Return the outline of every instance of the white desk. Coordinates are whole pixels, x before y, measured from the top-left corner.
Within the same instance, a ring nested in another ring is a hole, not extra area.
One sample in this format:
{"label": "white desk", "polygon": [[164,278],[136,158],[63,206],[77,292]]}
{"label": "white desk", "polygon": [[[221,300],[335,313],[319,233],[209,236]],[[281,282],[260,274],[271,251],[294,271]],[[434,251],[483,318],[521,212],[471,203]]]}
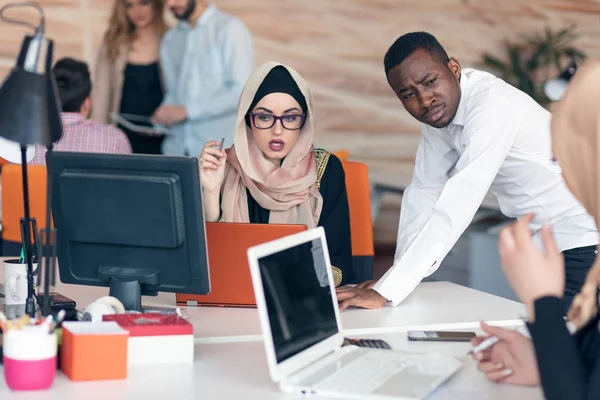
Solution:
{"label": "white desk", "polygon": [[[364,334],[377,334],[389,332],[404,332],[410,330],[446,330],[466,328],[476,328],[483,319],[496,325],[511,326],[521,323],[520,319],[526,312],[522,304],[450,283],[444,282],[422,283],[409,298],[397,307],[387,307],[381,310],[350,309],[342,313],[342,324],[346,332],[353,335]],[[258,315],[255,309],[187,307],[185,311],[189,321],[193,324],[197,343],[213,343],[258,341],[262,340]]]}
{"label": "white desk", "polygon": [[[258,400],[283,399],[288,400],[300,398],[281,393],[269,377],[263,345],[260,341],[246,343],[196,345],[196,360],[193,366],[149,366],[130,368],[127,379],[120,381],[82,382],[72,383],[60,372],[52,389],[46,392],[24,393],[12,393],[0,378],[0,399],[5,400],[92,400],[159,399],[170,400],[225,399]],[[496,385],[489,382],[477,371],[475,365],[470,362],[443,386],[431,395],[427,400],[522,400],[541,400],[543,397],[540,388],[524,388],[505,385]],[[405,335],[393,334],[384,334],[377,336],[389,342],[395,350],[404,350],[416,352],[435,352],[458,356],[463,356],[469,348],[469,344],[431,343],[411,343],[406,340]]]}
{"label": "white desk", "polygon": [[[130,368],[127,380],[71,383],[60,371],[52,389],[46,392],[12,393],[0,376],[0,400],[91,399],[113,400],[130,399],[174,399],[178,400],[197,399],[291,399],[298,398],[281,393],[269,377],[257,313],[255,309],[207,308],[185,308],[189,320],[194,326],[196,338],[196,356],[194,365],[159,365]],[[419,352],[440,352],[462,357],[469,348],[468,344],[436,343],[408,343],[404,332],[413,329],[475,330],[481,320],[491,321],[495,325],[511,326],[519,324],[525,309],[521,304],[485,293],[444,282],[422,283],[411,296],[398,307],[379,310],[348,310],[341,315],[347,336],[370,336],[387,340],[395,349]],[[536,388],[522,388],[491,384],[471,365],[466,367],[430,398],[434,400],[467,399],[495,400],[512,399],[542,399],[541,391]],[[108,294],[106,288],[66,285],[59,283],[55,290],[76,300],[80,309],[98,297]],[[143,297],[144,305],[174,306],[175,300],[173,294],[161,294],[156,297]]]}
{"label": "white desk", "polygon": [[[356,309],[347,310],[342,315],[342,325],[349,334],[377,334],[389,332],[402,332],[410,330],[447,330],[478,327],[480,321],[487,321],[494,325],[507,326],[519,325],[521,317],[526,314],[523,304],[447,282],[422,283],[403,303],[396,307],[387,307],[379,311]],[[262,340],[259,318],[256,309],[206,307],[184,307],[189,322],[193,324],[197,343],[216,343],[258,341]],[[58,284],[55,291],[76,300],[78,309],[82,309],[94,300],[108,294],[108,288]],[[156,297],[143,297],[143,304],[149,306],[175,307],[175,294],[161,293]]]}

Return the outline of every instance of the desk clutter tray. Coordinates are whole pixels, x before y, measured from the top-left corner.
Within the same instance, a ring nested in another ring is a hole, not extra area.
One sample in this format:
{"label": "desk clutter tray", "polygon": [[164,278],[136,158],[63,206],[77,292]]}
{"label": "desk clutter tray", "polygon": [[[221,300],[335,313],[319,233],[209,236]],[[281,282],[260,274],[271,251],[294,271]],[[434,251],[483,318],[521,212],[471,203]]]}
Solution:
{"label": "desk clutter tray", "polygon": [[[48,334],[48,327],[38,336],[53,341],[44,348],[40,348],[38,356],[50,365],[47,369],[54,372],[43,382],[32,382],[30,378],[23,380],[21,376],[28,376],[32,374],[13,373],[9,386],[14,390],[27,390],[34,385],[38,390],[51,386],[55,373],[58,368],[72,381],[88,381],[126,379],[128,366],[144,364],[185,363],[194,363],[194,343],[193,326],[183,318],[174,314],[138,313],[127,314],[105,315],[102,322],[64,322],[61,329],[57,329]],[[28,329],[34,331],[38,326],[20,326],[0,335],[0,358],[11,363],[38,362],[30,353],[39,346],[40,340],[28,334]],[[7,349],[2,346],[8,344],[7,334],[16,337],[11,343],[18,339],[20,342]],[[21,332],[27,333],[27,337],[31,336],[31,340],[25,342],[16,336],[22,336]],[[3,370],[7,371],[6,364]]]}

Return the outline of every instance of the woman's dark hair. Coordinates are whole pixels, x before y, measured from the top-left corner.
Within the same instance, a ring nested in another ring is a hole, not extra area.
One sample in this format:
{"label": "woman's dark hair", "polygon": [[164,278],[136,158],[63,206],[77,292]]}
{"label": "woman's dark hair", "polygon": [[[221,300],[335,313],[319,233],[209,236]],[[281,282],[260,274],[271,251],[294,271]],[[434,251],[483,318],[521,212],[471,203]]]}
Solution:
{"label": "woman's dark hair", "polygon": [[57,83],[60,100],[63,112],[80,112],[82,106],[84,102],[91,94],[92,87],[89,69],[86,63],[70,58],[63,58],[56,62],[53,68],[53,73]]}

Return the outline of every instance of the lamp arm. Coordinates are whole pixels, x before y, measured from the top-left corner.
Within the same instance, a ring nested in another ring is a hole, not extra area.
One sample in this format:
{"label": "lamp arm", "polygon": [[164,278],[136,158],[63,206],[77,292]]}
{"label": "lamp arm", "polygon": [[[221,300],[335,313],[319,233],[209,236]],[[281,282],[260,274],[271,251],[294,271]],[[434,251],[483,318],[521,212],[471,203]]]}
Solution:
{"label": "lamp arm", "polygon": [[44,295],[42,305],[42,315],[46,316],[50,314],[50,298],[49,293],[51,293],[50,288],[54,289],[56,278],[56,229],[51,227],[52,220],[51,215],[52,187],[52,177],[51,173],[53,166],[53,158],[52,153],[54,144],[50,144],[47,148],[46,158],[47,174],[47,185],[46,218],[46,224],[45,228],[42,232],[42,252],[41,250],[42,259],[38,265],[43,268],[43,275],[44,281],[39,283],[43,285]]}
{"label": "lamp arm", "polygon": [[[15,24],[23,25],[31,28],[35,31],[36,35],[43,35],[45,28],[45,15],[42,7],[38,3],[34,2],[23,2],[19,3],[6,4],[0,9],[0,20],[8,23]],[[35,8],[39,11],[40,15],[40,22],[38,26],[26,21],[16,19],[8,17],[4,15],[6,11],[12,8],[16,8],[18,7],[31,7]]]}

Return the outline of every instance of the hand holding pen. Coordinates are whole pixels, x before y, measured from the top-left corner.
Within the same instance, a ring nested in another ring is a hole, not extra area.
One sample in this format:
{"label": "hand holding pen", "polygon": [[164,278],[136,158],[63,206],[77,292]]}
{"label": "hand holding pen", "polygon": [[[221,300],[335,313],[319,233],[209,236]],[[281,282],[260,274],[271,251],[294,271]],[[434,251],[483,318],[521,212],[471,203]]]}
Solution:
{"label": "hand holding pen", "polygon": [[[210,141],[206,143],[199,159],[200,163],[201,182],[203,189],[206,193],[217,193],[220,189],[224,178],[227,155],[223,148],[225,138],[222,138],[220,142],[216,141]],[[216,146],[220,146],[217,149]]]}
{"label": "hand holding pen", "polygon": [[479,337],[472,340],[474,348],[469,352],[478,363],[478,369],[485,374],[487,379],[493,382],[504,382],[512,384],[526,386],[539,385],[540,381],[536,357],[532,341],[517,331],[503,328],[490,326],[481,322],[481,328],[489,337]]}
{"label": "hand holding pen", "polygon": [[[474,340],[479,343],[473,347],[466,355],[476,355],[489,349],[501,340],[496,336],[489,336],[486,338],[478,338]],[[568,331],[572,336],[576,332],[576,328],[574,324],[570,321],[566,321],[566,326]],[[482,326],[484,325],[490,327],[482,322]]]}

